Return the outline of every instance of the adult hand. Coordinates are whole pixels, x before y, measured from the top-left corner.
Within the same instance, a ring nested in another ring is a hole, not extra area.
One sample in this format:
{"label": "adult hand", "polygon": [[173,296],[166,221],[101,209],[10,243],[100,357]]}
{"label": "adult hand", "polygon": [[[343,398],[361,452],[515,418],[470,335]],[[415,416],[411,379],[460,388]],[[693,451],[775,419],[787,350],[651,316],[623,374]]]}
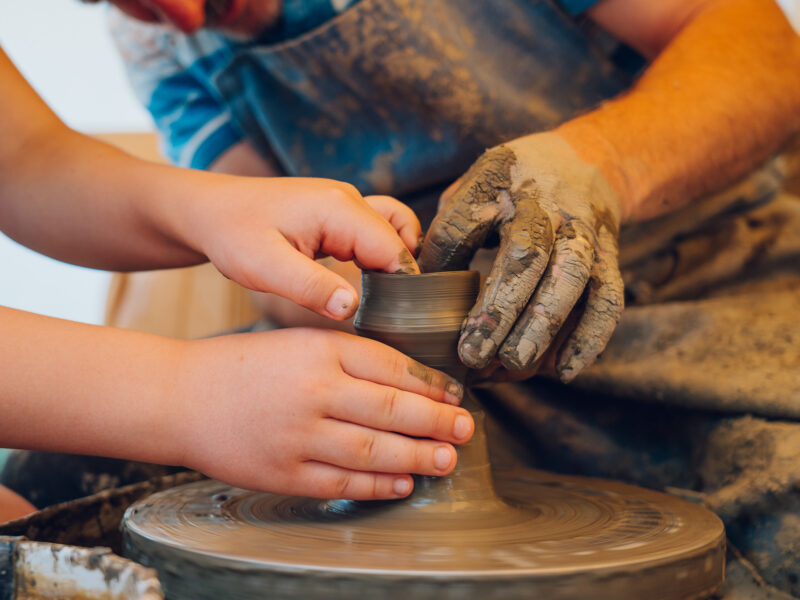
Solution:
{"label": "adult hand", "polygon": [[449,473],[456,464],[456,452],[452,445],[469,441],[475,427],[469,412],[456,406],[463,396],[463,388],[451,377],[427,367],[376,341],[336,332],[310,329],[292,329],[223,337],[190,342],[176,386],[178,398],[187,398],[178,411],[183,464],[236,486],[293,495],[370,500],[404,497],[414,488],[410,473],[440,476]]}
{"label": "adult hand", "polygon": [[[275,23],[280,16],[283,2],[276,0],[108,0],[115,6],[133,18],[147,22],[168,23],[186,34],[193,34],[202,27],[213,27],[240,34],[255,35],[270,25]],[[99,2],[103,0],[83,0],[87,2]]]}
{"label": "adult hand", "polygon": [[474,253],[494,233],[499,234],[500,248],[484,288],[464,324],[459,344],[459,356],[469,368],[483,369],[496,357],[507,370],[527,372],[543,357],[575,305],[584,297],[583,311],[561,349],[554,366],[562,381],[570,381],[602,351],[614,330],[623,309],[623,286],[618,265],[617,237],[620,220],[620,200],[596,167],[581,160],[569,144],[555,132],[525,136],[486,151],[462,178],[445,192],[440,210],[426,236],[419,259],[423,271],[466,269]]}
{"label": "adult hand", "polygon": [[[413,211],[393,198],[382,196],[362,197],[353,186],[333,180],[305,178],[244,178],[204,173],[199,185],[191,188],[191,196],[175,204],[169,215],[160,220],[170,224],[165,228],[185,244],[206,256],[227,277],[252,290],[275,293],[329,318],[343,320],[354,314],[358,304],[358,295],[353,285],[342,276],[313,260],[328,255],[342,261],[354,259],[360,268],[396,273],[418,273],[419,269],[409,249],[416,249],[421,233],[421,226]],[[153,210],[164,210],[157,205]]]}
{"label": "adult hand", "polygon": [[[169,23],[186,33],[191,33],[197,30],[204,24],[206,19],[204,7],[206,0],[109,0],[127,14],[137,19],[148,22],[162,22]],[[101,0],[83,0],[87,2],[98,2]]]}

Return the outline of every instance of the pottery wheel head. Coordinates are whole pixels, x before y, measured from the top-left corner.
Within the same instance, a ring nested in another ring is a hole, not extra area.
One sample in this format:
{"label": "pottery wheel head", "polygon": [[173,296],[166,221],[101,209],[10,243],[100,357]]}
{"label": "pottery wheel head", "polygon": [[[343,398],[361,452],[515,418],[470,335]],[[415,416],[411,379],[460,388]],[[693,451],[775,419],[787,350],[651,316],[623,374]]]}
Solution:
{"label": "pottery wheel head", "polygon": [[[219,593],[224,587],[288,589],[304,598],[352,598],[366,590],[390,598],[398,581],[417,582],[417,598],[481,598],[491,590],[492,598],[546,597],[551,598],[700,598],[713,592],[722,581],[724,565],[724,528],[717,517],[703,508],[664,494],[613,482],[522,470],[498,475],[495,483],[507,505],[481,514],[480,510],[454,514],[406,510],[402,502],[373,504],[315,500],[249,492],[212,481],[199,482],[157,494],[135,505],[125,518],[126,555],[148,565],[169,564],[171,572],[213,572],[214,580],[205,583]],[[347,593],[310,593],[319,583],[335,578]],[[185,584],[177,580],[163,582],[170,598],[223,596],[172,593]],[[470,591],[467,595],[454,595],[453,590]]]}

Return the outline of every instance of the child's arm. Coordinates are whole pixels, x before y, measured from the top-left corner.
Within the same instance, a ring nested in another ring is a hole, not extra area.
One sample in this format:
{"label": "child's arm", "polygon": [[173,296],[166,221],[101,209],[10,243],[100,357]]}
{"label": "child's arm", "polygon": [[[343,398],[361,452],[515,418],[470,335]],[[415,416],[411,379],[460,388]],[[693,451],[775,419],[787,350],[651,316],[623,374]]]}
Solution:
{"label": "child's arm", "polygon": [[[0,307],[0,446],[103,455],[191,467],[236,485],[291,494],[368,499],[407,496],[414,484],[408,473],[443,475],[454,467],[456,456],[452,444],[468,441],[474,427],[468,412],[456,406],[463,391],[458,383],[374,341],[320,330],[289,330],[188,342],[58,320]],[[0,228],[20,241],[56,257],[95,267],[131,268],[177,266],[211,258],[224,274],[255,289],[280,293],[331,317],[344,318],[353,312],[358,301],[349,283],[313,262],[314,256],[328,254],[380,270],[417,270],[410,252],[419,237],[419,223],[409,209],[386,196],[369,199],[376,212],[352,187],[332,181],[240,178],[181,170],[142,162],[68,130],[57,120],[0,52]]]}
{"label": "child's arm", "polygon": [[364,266],[375,270],[417,272],[417,267],[408,249],[415,247],[421,230],[413,212],[392,199],[377,197],[365,199],[350,185],[330,180],[301,178],[241,178],[173,168],[139,161],[111,147],[67,129],[32,90],[0,50],[0,131],[0,229],[12,238],[49,256],[90,267],[121,270],[183,266],[210,259],[225,275],[252,289],[277,293],[331,318],[349,318],[357,305],[356,291],[346,280],[314,262],[315,256],[330,255],[346,260],[354,258]]}
{"label": "child's arm", "polygon": [[457,456],[451,444],[465,442],[474,427],[468,412],[457,407],[462,390],[450,377],[424,367],[392,349],[374,341],[334,332],[300,329],[222,337],[189,342],[104,327],[83,325],[0,307],[0,442],[3,446],[96,455],[188,466],[237,486],[300,495],[373,499],[406,496],[413,484],[408,472],[442,476],[453,468]]}

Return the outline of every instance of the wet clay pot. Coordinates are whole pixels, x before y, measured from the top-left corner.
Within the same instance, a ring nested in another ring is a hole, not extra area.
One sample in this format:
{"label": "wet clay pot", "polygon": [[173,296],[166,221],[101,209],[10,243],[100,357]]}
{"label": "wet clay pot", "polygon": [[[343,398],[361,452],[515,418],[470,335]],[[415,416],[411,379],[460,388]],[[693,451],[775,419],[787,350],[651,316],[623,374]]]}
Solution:
{"label": "wet clay pot", "polygon": [[463,379],[467,370],[458,358],[456,349],[462,322],[476,300],[479,290],[479,273],[475,271],[458,271],[417,275],[394,275],[379,273],[364,273],[362,277],[362,299],[353,324],[360,335],[378,340],[429,366],[445,371],[458,379]]}
{"label": "wet clay pot", "polygon": [[[719,518],[705,509],[667,495],[615,482],[563,476],[523,469],[493,474],[489,466],[482,412],[471,396],[465,403],[477,421],[474,438],[460,448],[457,468],[447,477],[417,477],[415,491],[405,500],[389,502],[326,501],[244,491],[210,480],[159,493],[131,507],[124,520],[125,555],[157,569],[168,599],[174,600],[212,598],[335,599],[368,598],[453,600],[546,598],[556,600],[642,598],[706,598],[722,583],[724,566],[724,530]],[[364,274],[362,303],[355,322],[360,333],[389,344],[420,361],[462,377],[465,371],[455,355],[459,329],[478,292],[478,273],[454,272],[419,275]]]}

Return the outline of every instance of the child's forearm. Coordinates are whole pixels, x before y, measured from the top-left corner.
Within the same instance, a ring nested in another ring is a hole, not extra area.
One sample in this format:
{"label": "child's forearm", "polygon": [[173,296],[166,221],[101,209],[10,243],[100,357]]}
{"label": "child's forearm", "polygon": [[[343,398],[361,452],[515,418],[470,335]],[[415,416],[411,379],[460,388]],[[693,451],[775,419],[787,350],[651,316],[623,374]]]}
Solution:
{"label": "child's forearm", "polygon": [[132,332],[69,322],[0,307],[0,398],[2,417],[0,421],[0,446],[116,457],[165,464],[182,464],[182,439],[175,424],[182,422],[185,405],[173,387],[181,372],[180,364],[185,342]]}
{"label": "child's forearm", "polygon": [[598,166],[621,198],[624,215],[635,220],[659,215],[734,181],[771,154],[800,130],[800,41],[775,2],[768,0],[728,0],[713,3],[698,14],[669,44],[630,93],[562,126],[559,131],[585,160]]}
{"label": "child's forearm", "polygon": [[0,50],[0,81],[4,90],[0,97],[0,215],[0,230],[25,245],[60,260],[93,267],[120,270],[179,266],[201,262],[205,257],[172,237],[169,224],[157,222],[156,203],[182,202],[191,207],[191,190],[203,187],[207,174],[171,168],[135,159],[108,145],[70,130],[48,108]]}
{"label": "child's forearm", "polygon": [[16,164],[14,175],[0,185],[6,205],[1,211],[0,227],[6,234],[34,250],[63,261],[95,268],[121,271],[186,266],[203,262],[206,258],[176,238],[168,223],[159,219],[164,214],[158,204],[183,203],[183,207],[174,209],[171,214],[186,215],[192,210],[191,191],[209,174],[174,168],[138,160],[106,144],[63,128],[53,130],[47,139],[38,141],[34,152]]}

